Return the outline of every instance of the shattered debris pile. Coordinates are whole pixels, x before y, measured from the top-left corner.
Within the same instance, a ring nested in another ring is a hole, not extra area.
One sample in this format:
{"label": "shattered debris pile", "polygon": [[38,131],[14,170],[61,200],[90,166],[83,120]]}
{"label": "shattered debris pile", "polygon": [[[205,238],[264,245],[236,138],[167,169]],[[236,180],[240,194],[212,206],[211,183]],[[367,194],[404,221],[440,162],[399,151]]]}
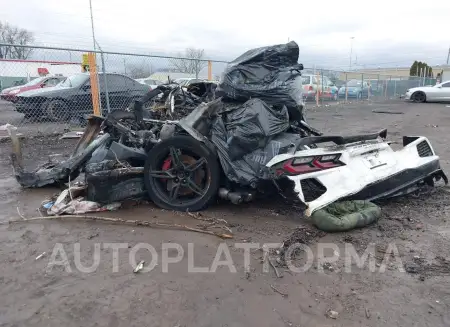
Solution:
{"label": "shattered debris pile", "polygon": [[365,226],[376,221],[380,215],[380,208],[368,201],[382,200],[415,192],[424,185],[433,186],[436,181],[448,182],[429,140],[422,136],[404,136],[402,149],[394,151],[387,140],[387,129],[363,135],[324,135],[307,123],[304,114],[301,72],[304,66],[298,63],[299,47],[294,41],[288,43],[249,50],[230,63],[224,72],[218,85],[211,82],[195,83],[187,87],[172,83],[160,85],[134,104],[132,110],[114,111],[106,117],[91,116],[84,132],[69,159],[63,162],[51,162],[33,172],[26,171],[23,166],[20,142],[13,128],[7,129],[12,138],[13,150],[11,157],[17,181],[24,187],[40,187],[54,184],[83,187],[83,193],[74,196],[72,191],[61,200],[54,199],[49,206],[50,213],[75,213],[85,211],[108,210],[125,200],[148,198],[161,208],[189,212],[203,210],[218,197],[236,204],[251,201],[259,196],[280,193],[284,199],[300,204],[315,226],[325,231],[342,231]]}

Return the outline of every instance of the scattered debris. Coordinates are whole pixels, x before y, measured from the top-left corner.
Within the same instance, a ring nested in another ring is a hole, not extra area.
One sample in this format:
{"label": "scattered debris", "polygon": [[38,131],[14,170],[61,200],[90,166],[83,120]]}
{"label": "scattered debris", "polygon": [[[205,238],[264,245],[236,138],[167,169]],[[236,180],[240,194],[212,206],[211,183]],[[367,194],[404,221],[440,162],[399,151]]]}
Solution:
{"label": "scattered debris", "polygon": [[2,142],[10,139],[11,138],[11,134],[15,134],[13,135],[18,138],[22,138],[24,137],[22,133],[17,133],[17,127],[10,124],[5,124],[0,126],[0,142]]}
{"label": "scattered debris", "polygon": [[50,201],[43,203],[42,206],[44,209],[50,209],[54,204],[54,202],[53,201]]}
{"label": "scattered debris", "polygon": [[[184,87],[169,80],[167,84],[159,85],[137,100],[126,110],[114,110],[105,117],[90,115],[85,130],[66,133],[62,138],[79,138],[69,159],[63,161],[55,155],[45,164],[34,171],[27,171],[23,165],[21,144],[14,125],[1,126],[11,137],[12,149],[11,159],[16,179],[23,188],[34,188],[49,185],[70,185],[59,197],[42,204],[48,215],[79,215],[91,212],[117,210],[120,202],[131,199],[149,199],[161,208],[180,211],[203,209],[217,197],[238,204],[252,201],[259,195],[270,195],[282,189],[286,195],[294,195],[293,203],[299,205],[318,228],[328,232],[341,231],[364,226],[377,220],[380,215],[378,207],[367,201],[349,201],[353,198],[378,200],[413,192],[416,186],[425,180],[428,184],[441,179],[448,182],[436,155],[429,162],[432,153],[423,156],[416,153],[412,161],[407,147],[425,144],[424,151],[434,151],[425,137],[403,137],[404,149],[396,151],[386,146],[387,130],[350,136],[325,135],[307,123],[304,115],[305,106],[298,83],[302,76],[303,64],[299,63],[299,45],[295,42],[291,42],[249,50],[235,59],[224,71],[219,87],[213,82],[200,82]],[[200,219],[201,215],[188,214],[196,219],[207,221],[196,229],[221,228],[227,232],[213,235],[231,235],[232,231],[224,221]],[[424,166],[428,167],[420,170],[413,180],[399,180],[396,173]],[[72,182],[84,172],[86,186],[71,186]],[[340,148],[339,153],[331,155],[324,143],[333,143]],[[342,214],[344,202],[335,203],[344,197],[353,209]],[[389,176],[373,168],[389,164]],[[305,198],[310,191],[323,193],[312,201]],[[353,159],[351,164],[340,162],[340,156]],[[372,110],[376,113],[399,114],[403,112]],[[363,142],[365,151],[355,156],[356,150]],[[372,189],[382,178],[385,188]],[[335,185],[334,180],[346,180],[345,185]],[[377,154],[381,148],[385,153],[381,160]],[[406,161],[415,163],[416,167],[404,166]],[[398,160],[406,153],[408,160]],[[300,174],[305,168],[309,174]],[[216,156],[220,160],[208,160]]]}
{"label": "scattered debris", "polygon": [[268,261],[271,266],[274,270],[277,277],[278,278],[282,278],[283,276],[278,270],[273,262],[269,257],[268,260]]}
{"label": "scattered debris", "polygon": [[44,252],[42,253],[35,258],[35,260],[39,260],[40,259],[47,254],[45,253],[47,252]]}
{"label": "scattered debris", "polygon": [[97,233],[89,235],[87,238],[89,240],[90,240],[100,235],[99,234],[97,231]]}
{"label": "scattered debris", "polygon": [[284,297],[288,297],[288,294],[281,291],[274,286],[272,285],[269,286],[274,290],[274,291],[278,293]]}
{"label": "scattered debris", "polygon": [[325,270],[326,269],[330,271],[334,271],[334,268],[332,264],[328,262],[326,262],[322,264],[322,266]]}
{"label": "scattered debris", "polygon": [[398,111],[390,111],[376,110],[372,110],[373,113],[391,114],[404,114],[404,112]]}
{"label": "scattered debris", "polygon": [[73,219],[85,219],[98,221],[102,221],[125,224],[128,225],[134,225],[147,227],[154,228],[171,228],[175,229],[184,230],[212,235],[219,237],[223,239],[229,239],[234,238],[232,234],[221,233],[217,232],[190,227],[185,225],[157,222],[134,220],[128,220],[117,218],[102,217],[98,216],[78,215],[61,215],[59,216],[54,216],[36,217],[28,218],[20,220],[14,220],[4,221],[0,222],[0,225],[19,223],[26,222],[30,222],[42,220],[49,220],[56,219],[60,220]]}
{"label": "scattered debris", "polygon": [[326,313],[327,316],[332,319],[337,319],[339,315],[339,313],[335,311],[331,310],[328,310]]}
{"label": "scattered debris", "polygon": [[368,308],[365,308],[365,314],[367,319],[370,319],[371,315],[371,314]]}
{"label": "scattered debris", "polygon": [[64,134],[59,138],[62,139],[72,139],[81,138],[84,132],[82,131],[71,131]]}
{"label": "scattered debris", "polygon": [[405,271],[411,274],[420,274],[419,278],[425,280],[426,277],[438,275],[450,275],[450,261],[442,257],[438,256],[436,257],[435,261],[431,263],[427,263],[424,258],[416,256],[414,257],[412,262],[408,262],[404,264]]}
{"label": "scattered debris", "polygon": [[137,273],[143,269],[145,261],[140,261],[138,265],[137,265],[133,271],[135,273]]}
{"label": "scattered debris", "polygon": [[20,211],[19,207],[17,207],[17,212],[20,218],[21,217],[23,219],[25,219],[25,217]]}

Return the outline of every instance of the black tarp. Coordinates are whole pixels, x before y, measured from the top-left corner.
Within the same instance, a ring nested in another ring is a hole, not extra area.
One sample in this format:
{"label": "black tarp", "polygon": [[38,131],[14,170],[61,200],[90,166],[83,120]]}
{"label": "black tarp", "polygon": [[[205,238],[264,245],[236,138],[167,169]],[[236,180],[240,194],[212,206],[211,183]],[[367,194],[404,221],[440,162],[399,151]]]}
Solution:
{"label": "black tarp", "polygon": [[264,148],[270,139],[279,134],[285,131],[289,128],[289,118],[286,107],[281,110],[274,110],[263,101],[259,99],[251,99],[240,105],[229,106],[225,105],[221,116],[225,125],[226,133],[227,145],[229,149],[229,155],[232,160],[240,159],[245,155],[257,149]]}
{"label": "black tarp", "polygon": [[215,146],[224,173],[230,181],[238,183],[241,185],[250,185],[255,182],[264,177],[266,172],[265,165],[274,157],[279,154],[284,153],[290,148],[297,143],[300,137],[298,134],[284,133],[280,133],[271,139],[264,145],[234,161],[230,156],[234,149],[230,145],[228,141],[228,133],[223,119],[219,115],[212,126],[210,140]]}
{"label": "black tarp", "polygon": [[[287,107],[291,116],[296,116],[295,110],[303,105],[302,89],[300,76],[303,66],[298,63],[299,49],[297,44],[293,41],[285,44],[270,46],[249,50],[231,62],[227,67],[221,78],[217,92],[224,95],[225,100],[233,100],[241,102],[254,98],[258,98],[264,101],[269,105],[279,108],[285,106]],[[299,117],[291,117],[291,119],[299,120]]]}

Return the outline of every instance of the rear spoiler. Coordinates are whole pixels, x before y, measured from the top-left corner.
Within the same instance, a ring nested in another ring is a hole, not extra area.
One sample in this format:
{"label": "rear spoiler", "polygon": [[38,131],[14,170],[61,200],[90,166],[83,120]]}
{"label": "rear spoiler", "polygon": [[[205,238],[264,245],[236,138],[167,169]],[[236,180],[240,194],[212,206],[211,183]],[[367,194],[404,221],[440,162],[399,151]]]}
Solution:
{"label": "rear spoiler", "polygon": [[387,136],[387,129],[384,129],[376,133],[350,136],[318,136],[306,137],[300,140],[300,141],[297,145],[297,150],[301,146],[305,146],[313,144],[322,143],[332,142],[338,145],[343,145],[351,143],[359,142],[363,141],[374,140],[380,137],[385,140]]}

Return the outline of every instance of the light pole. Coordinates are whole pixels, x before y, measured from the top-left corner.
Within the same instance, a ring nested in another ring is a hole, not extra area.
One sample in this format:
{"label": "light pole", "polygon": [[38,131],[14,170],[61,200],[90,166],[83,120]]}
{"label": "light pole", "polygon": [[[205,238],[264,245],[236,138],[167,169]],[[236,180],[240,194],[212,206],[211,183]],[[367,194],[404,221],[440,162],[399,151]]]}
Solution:
{"label": "light pole", "polygon": [[91,24],[92,34],[93,42],[94,52],[96,49],[96,42],[94,28],[93,12],[92,9],[92,0],[89,0],[90,12]]}
{"label": "light pole", "polygon": [[351,71],[352,63],[352,57],[353,45],[353,41],[355,37],[350,37],[351,41],[350,46],[350,56],[349,67],[349,71]]}

